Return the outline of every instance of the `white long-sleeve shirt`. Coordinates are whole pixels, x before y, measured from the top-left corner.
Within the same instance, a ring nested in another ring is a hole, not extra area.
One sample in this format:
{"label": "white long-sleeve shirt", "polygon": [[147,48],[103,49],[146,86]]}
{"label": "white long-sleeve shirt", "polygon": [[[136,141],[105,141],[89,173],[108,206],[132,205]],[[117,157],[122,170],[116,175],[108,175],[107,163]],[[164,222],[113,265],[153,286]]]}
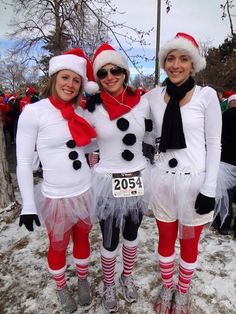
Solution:
{"label": "white long-sleeve shirt", "polygon": [[[102,105],[97,105],[95,111],[91,113],[86,110],[85,115],[86,120],[94,127],[97,133],[97,141],[100,157],[99,163],[95,165],[94,170],[100,173],[118,173],[132,172],[146,168],[146,159],[143,155],[142,150],[142,144],[145,133],[145,119],[150,119],[150,109],[147,100],[141,99],[141,101],[127,113],[116,119],[112,120],[111,121],[107,112]],[[122,140],[125,135],[130,133],[136,135],[136,143],[133,145],[125,145]],[[117,126],[117,121],[121,118],[125,118],[129,123],[129,128],[125,131],[121,131]],[[130,162],[121,157],[124,150],[129,150],[134,154],[134,158]]]}
{"label": "white long-sleeve shirt", "polygon": [[[194,171],[205,172],[205,180],[200,192],[205,195],[211,197],[215,197],[216,181],[220,161],[221,147],[221,134],[222,120],[220,106],[216,93],[212,88],[196,86],[191,100],[186,104],[180,107],[183,125],[183,129],[185,137],[187,148],[181,149],[168,149],[166,153],[162,153],[164,157],[164,165],[165,169],[173,171],[176,169],[183,172]],[[158,87],[145,94],[143,97],[148,100],[150,106],[157,132],[157,137],[161,137],[161,133],[164,113],[166,108],[166,104],[164,100],[165,91],[165,87]],[[178,165],[174,168],[170,168],[168,161],[173,158],[177,159]]]}
{"label": "white long-sleeve shirt", "polygon": [[[66,144],[72,137],[69,130],[67,121],[62,117],[61,112],[52,105],[48,99],[44,99],[40,101],[26,106],[19,119],[18,126],[16,144],[17,142],[17,174],[18,182],[23,202],[22,214],[33,214],[37,213],[34,197],[34,190],[32,168],[32,163],[36,146],[43,169],[43,173],[42,192],[44,196],[51,198],[59,198],[72,197],[80,194],[88,190],[91,185],[91,176],[89,168],[85,158],[83,149],[76,146],[73,148],[68,148]],[[76,170],[72,167],[73,160],[69,159],[68,155],[71,151],[75,151],[79,154],[78,159],[82,165],[80,169]]]}

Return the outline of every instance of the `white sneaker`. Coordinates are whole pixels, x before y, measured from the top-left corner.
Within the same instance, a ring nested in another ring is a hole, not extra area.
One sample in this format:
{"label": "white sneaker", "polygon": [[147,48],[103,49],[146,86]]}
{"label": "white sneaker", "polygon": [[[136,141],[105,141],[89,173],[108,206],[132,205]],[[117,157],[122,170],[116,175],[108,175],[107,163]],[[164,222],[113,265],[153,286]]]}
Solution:
{"label": "white sneaker", "polygon": [[124,296],[127,302],[132,303],[137,301],[138,297],[137,287],[135,286],[134,281],[132,276],[124,277],[126,276],[121,275],[120,280],[119,280],[121,285]]}
{"label": "white sneaker", "polygon": [[172,311],[173,314],[190,314],[189,309],[189,294],[187,293],[181,293],[177,288],[174,294],[174,297]]}
{"label": "white sneaker", "polygon": [[90,287],[89,283],[87,279],[79,279],[78,282],[78,302],[80,306],[87,306],[91,304],[92,300],[91,292],[90,291]]}
{"label": "white sneaker", "polygon": [[170,314],[172,309],[172,305],[174,292],[174,288],[168,288],[163,285],[161,289],[160,293],[156,302],[154,306],[155,312],[155,313],[160,314]]}
{"label": "white sneaker", "polygon": [[116,286],[114,285],[107,285],[109,286],[104,286],[103,302],[103,306],[107,313],[114,313],[118,311],[118,305],[116,291]]}
{"label": "white sneaker", "polygon": [[77,306],[75,301],[72,296],[71,296],[69,291],[67,287],[65,287],[61,289],[56,291],[57,297],[61,305],[64,312],[64,313],[69,314],[70,314],[76,311],[77,310]]}

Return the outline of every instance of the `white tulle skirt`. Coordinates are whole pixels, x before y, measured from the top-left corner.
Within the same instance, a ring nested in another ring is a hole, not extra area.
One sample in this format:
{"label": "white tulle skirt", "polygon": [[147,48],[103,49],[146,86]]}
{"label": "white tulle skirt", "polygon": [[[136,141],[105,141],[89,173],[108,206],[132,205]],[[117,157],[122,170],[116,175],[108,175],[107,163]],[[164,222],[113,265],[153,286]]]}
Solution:
{"label": "white tulle skirt", "polygon": [[64,238],[66,233],[70,232],[73,226],[81,222],[81,226],[86,225],[92,226],[96,219],[95,206],[94,200],[91,189],[77,196],[65,198],[58,198],[58,199],[46,197],[42,194],[41,189],[41,183],[35,187],[35,197],[36,205],[38,213],[41,223],[45,226],[50,237],[55,246],[59,247],[61,245],[56,245],[57,242],[62,244]]}
{"label": "white tulle skirt", "polygon": [[221,226],[229,212],[229,203],[228,190],[234,188],[236,185],[236,166],[223,162],[220,163],[220,164],[217,181],[216,196],[216,200],[215,217],[218,213],[220,216],[221,222]]}
{"label": "white tulle skirt", "polygon": [[[213,212],[205,215],[200,215],[196,213],[195,204],[196,199],[204,180],[205,176],[204,172],[193,171],[193,170],[184,172],[184,171],[165,169],[160,165],[157,162],[152,169],[151,174],[151,197],[150,206],[154,214],[156,219],[165,222],[172,222],[178,220],[179,222],[179,237],[190,238],[194,236],[194,228],[185,228],[185,234],[182,233],[183,229],[181,227],[182,225],[192,227],[202,225],[204,225],[213,220]],[[188,235],[186,230],[190,233]]]}
{"label": "white tulle skirt", "polygon": [[111,239],[112,231],[112,224],[114,224],[114,219],[116,223],[116,227],[123,228],[123,222],[125,217],[129,215],[134,223],[138,223],[140,219],[140,214],[144,214],[148,211],[148,207],[150,200],[150,169],[148,165],[146,169],[141,171],[142,175],[144,190],[144,195],[140,196],[124,197],[114,197],[112,193],[112,174],[108,173],[103,174],[97,172],[93,169],[92,178],[92,185],[93,195],[97,208],[97,217],[99,221],[103,220],[107,220],[106,224],[107,236],[108,239]]}

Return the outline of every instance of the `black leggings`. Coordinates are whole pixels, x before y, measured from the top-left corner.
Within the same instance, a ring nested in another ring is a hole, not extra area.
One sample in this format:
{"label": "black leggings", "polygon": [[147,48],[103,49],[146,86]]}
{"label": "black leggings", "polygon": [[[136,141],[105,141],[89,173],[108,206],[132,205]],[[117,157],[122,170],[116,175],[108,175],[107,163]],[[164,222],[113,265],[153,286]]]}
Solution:
{"label": "black leggings", "polygon": [[[113,251],[118,247],[120,230],[119,226],[116,226],[116,219],[110,216],[105,220],[101,220],[100,222],[100,226],[102,234],[103,240],[103,247],[107,250],[112,252]],[[140,213],[139,216],[137,223],[132,220],[132,214],[130,214],[124,218],[123,226],[124,226],[122,234],[124,239],[129,241],[133,241],[137,238],[138,230],[140,226],[142,221],[143,215],[144,214]],[[110,219],[113,219],[112,224],[112,231],[111,242],[109,246],[105,245],[107,241],[107,235],[105,231],[106,229],[106,223],[109,223]]]}

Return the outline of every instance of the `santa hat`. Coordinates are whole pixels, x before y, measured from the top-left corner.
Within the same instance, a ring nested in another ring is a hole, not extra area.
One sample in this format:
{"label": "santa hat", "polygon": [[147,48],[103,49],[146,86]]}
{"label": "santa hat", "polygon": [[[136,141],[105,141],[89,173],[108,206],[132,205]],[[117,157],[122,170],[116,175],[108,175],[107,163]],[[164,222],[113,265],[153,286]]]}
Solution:
{"label": "santa hat", "polygon": [[89,60],[86,56],[81,48],[76,48],[65,52],[64,54],[57,56],[51,58],[49,62],[49,76],[50,76],[57,72],[61,70],[70,70],[76,73],[81,76],[83,82],[83,86],[86,93],[93,94],[97,93],[99,89],[98,84],[94,82],[93,72],[92,70],[92,66]]}
{"label": "santa hat", "polygon": [[10,102],[14,100],[16,99],[14,98],[16,97],[12,96],[8,99],[8,102]]}
{"label": "santa hat", "polygon": [[231,95],[228,99],[228,103],[230,103],[230,101],[235,100],[236,100],[236,94]]}
{"label": "santa hat", "polygon": [[180,32],[176,34],[175,38],[167,42],[160,50],[159,55],[160,65],[163,69],[164,68],[164,64],[168,53],[174,50],[182,50],[186,51],[189,56],[191,57],[193,65],[193,74],[194,74],[202,70],[206,67],[206,61],[204,57],[200,54],[199,46],[196,41],[192,36],[185,33]]}
{"label": "santa hat", "polygon": [[30,95],[34,95],[36,93],[36,89],[33,87],[28,87],[26,91],[27,94]]}
{"label": "santa hat", "polygon": [[223,92],[223,96],[224,98],[228,98],[233,95],[235,94],[235,92],[231,90],[228,90]]}
{"label": "santa hat", "polygon": [[94,54],[92,63],[93,65],[93,70],[94,76],[96,81],[98,81],[97,74],[98,70],[107,64],[113,64],[122,68],[126,70],[127,72],[127,78],[129,78],[129,69],[127,61],[124,56],[115,50],[112,46],[107,43],[104,43],[96,50]]}

